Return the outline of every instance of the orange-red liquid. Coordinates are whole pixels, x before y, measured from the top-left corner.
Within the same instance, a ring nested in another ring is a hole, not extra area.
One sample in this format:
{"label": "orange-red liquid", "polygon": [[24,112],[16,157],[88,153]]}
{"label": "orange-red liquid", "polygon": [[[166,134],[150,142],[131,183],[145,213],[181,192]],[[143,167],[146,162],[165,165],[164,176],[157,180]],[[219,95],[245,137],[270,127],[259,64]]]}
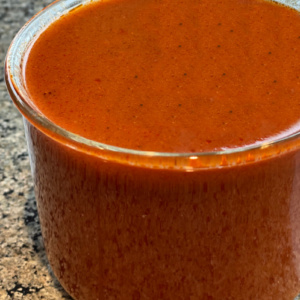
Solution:
{"label": "orange-red liquid", "polygon": [[26,68],[26,80],[29,91],[35,103],[46,116],[62,127],[88,138],[108,144],[132,149],[171,152],[199,152],[248,145],[264,140],[269,140],[280,134],[287,135],[287,131],[299,130],[300,58],[300,17],[296,11],[267,1],[255,0],[193,1],[111,0],[86,5],[61,18],[41,35],[30,52]]}
{"label": "orange-red liquid", "polygon": [[[49,118],[63,128],[94,140],[126,148],[176,152],[206,151],[248,145],[296,130],[299,118],[299,76],[300,20],[296,11],[265,1],[198,1],[112,0],[86,5],[59,19],[39,37],[30,51],[25,71],[27,87],[35,104]],[[177,300],[291,300],[299,293],[300,259],[299,227],[300,213],[300,163],[298,150],[287,151],[275,157],[226,167],[198,169],[193,172],[177,169],[156,169],[107,161],[58,143],[26,122],[41,224],[49,260],[56,275],[63,285],[76,299],[103,300],[144,300],[148,299]]]}

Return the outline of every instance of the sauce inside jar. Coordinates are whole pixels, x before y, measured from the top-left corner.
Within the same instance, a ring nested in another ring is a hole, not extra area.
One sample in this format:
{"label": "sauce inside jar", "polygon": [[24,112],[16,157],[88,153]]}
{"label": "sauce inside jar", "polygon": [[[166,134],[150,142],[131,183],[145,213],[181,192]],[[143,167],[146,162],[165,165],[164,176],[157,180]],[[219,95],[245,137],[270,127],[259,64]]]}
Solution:
{"label": "sauce inside jar", "polygon": [[[253,0],[175,0],[111,0],[92,2],[72,11],[53,23],[39,36],[30,50],[25,68],[26,85],[34,103],[47,118],[69,131],[99,142],[129,149],[185,153],[203,152],[236,148],[274,140],[299,130],[300,54],[300,19],[297,11],[269,1]],[[275,157],[221,167],[195,168],[190,172],[174,168],[153,168],[105,160],[56,141],[26,122],[28,130],[40,219],[48,257],[54,271],[63,285],[76,299],[104,300],[171,300],[291,300],[299,293],[300,259],[299,226],[300,164],[299,151],[280,150]]]}
{"label": "sauce inside jar", "polygon": [[238,147],[276,139],[299,130],[300,58],[300,19],[297,11],[269,1],[253,0],[196,1],[113,0],[91,3],[73,11],[52,24],[38,39],[30,51],[26,67],[26,83],[33,100],[44,115],[63,128],[87,138],[107,144],[130,149],[166,152],[204,152]]}

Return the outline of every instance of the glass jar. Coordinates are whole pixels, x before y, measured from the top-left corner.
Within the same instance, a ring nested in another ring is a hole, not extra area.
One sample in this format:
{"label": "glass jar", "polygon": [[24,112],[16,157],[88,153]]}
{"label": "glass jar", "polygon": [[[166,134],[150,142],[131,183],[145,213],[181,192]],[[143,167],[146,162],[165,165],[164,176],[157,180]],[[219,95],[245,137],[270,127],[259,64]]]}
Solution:
{"label": "glass jar", "polygon": [[13,101],[23,115],[42,233],[48,258],[55,274],[66,290],[76,299],[134,299],[168,299],[197,300],[227,299],[292,300],[300,291],[300,143],[299,133],[268,143],[261,143],[254,146],[209,153],[160,153],[124,149],[91,141],[67,131],[48,120],[38,109],[30,97],[26,88],[23,71],[28,51],[41,32],[62,15],[90,1],[78,0],[56,1],[29,21],[16,36],[8,52],[6,63],[6,83]]}

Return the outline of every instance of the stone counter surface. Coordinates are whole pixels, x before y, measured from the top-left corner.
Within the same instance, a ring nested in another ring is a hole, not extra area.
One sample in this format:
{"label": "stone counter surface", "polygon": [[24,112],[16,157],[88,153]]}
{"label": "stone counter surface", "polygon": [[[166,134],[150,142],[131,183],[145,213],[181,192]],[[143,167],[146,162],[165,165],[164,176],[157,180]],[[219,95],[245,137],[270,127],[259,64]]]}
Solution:
{"label": "stone counter surface", "polygon": [[45,299],[49,300],[66,299],[71,299],[52,275],[46,256],[42,240],[35,202],[33,187],[21,115],[14,106],[6,90],[3,69],[5,56],[10,43],[16,33],[33,15],[51,2],[51,0],[0,0],[0,300],[17,299]]}

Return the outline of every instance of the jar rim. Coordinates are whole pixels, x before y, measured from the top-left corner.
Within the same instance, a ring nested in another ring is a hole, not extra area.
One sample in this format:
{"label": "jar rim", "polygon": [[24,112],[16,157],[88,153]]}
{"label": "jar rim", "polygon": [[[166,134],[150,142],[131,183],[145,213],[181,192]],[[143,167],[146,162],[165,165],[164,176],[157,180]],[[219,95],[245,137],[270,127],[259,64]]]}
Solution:
{"label": "jar rim", "polygon": [[[300,131],[266,142],[258,142],[254,144],[245,146],[216,151],[186,153],[180,152],[160,152],[129,149],[106,144],[94,141],[83,137],[77,134],[70,132],[54,123],[41,113],[31,100],[26,90],[23,68],[26,62],[26,57],[30,48],[41,33],[53,22],[70,11],[94,0],[56,0],[26,23],[17,34],[11,44],[8,50],[5,62],[5,79],[7,88],[14,103],[27,120],[45,134],[55,140],[79,151],[98,156],[106,160],[127,164],[153,168],[174,169],[193,171],[205,168],[219,168],[249,163],[273,157],[282,153],[300,148]],[[299,7],[295,7],[291,0],[275,0],[278,2],[292,7],[299,10]]]}

